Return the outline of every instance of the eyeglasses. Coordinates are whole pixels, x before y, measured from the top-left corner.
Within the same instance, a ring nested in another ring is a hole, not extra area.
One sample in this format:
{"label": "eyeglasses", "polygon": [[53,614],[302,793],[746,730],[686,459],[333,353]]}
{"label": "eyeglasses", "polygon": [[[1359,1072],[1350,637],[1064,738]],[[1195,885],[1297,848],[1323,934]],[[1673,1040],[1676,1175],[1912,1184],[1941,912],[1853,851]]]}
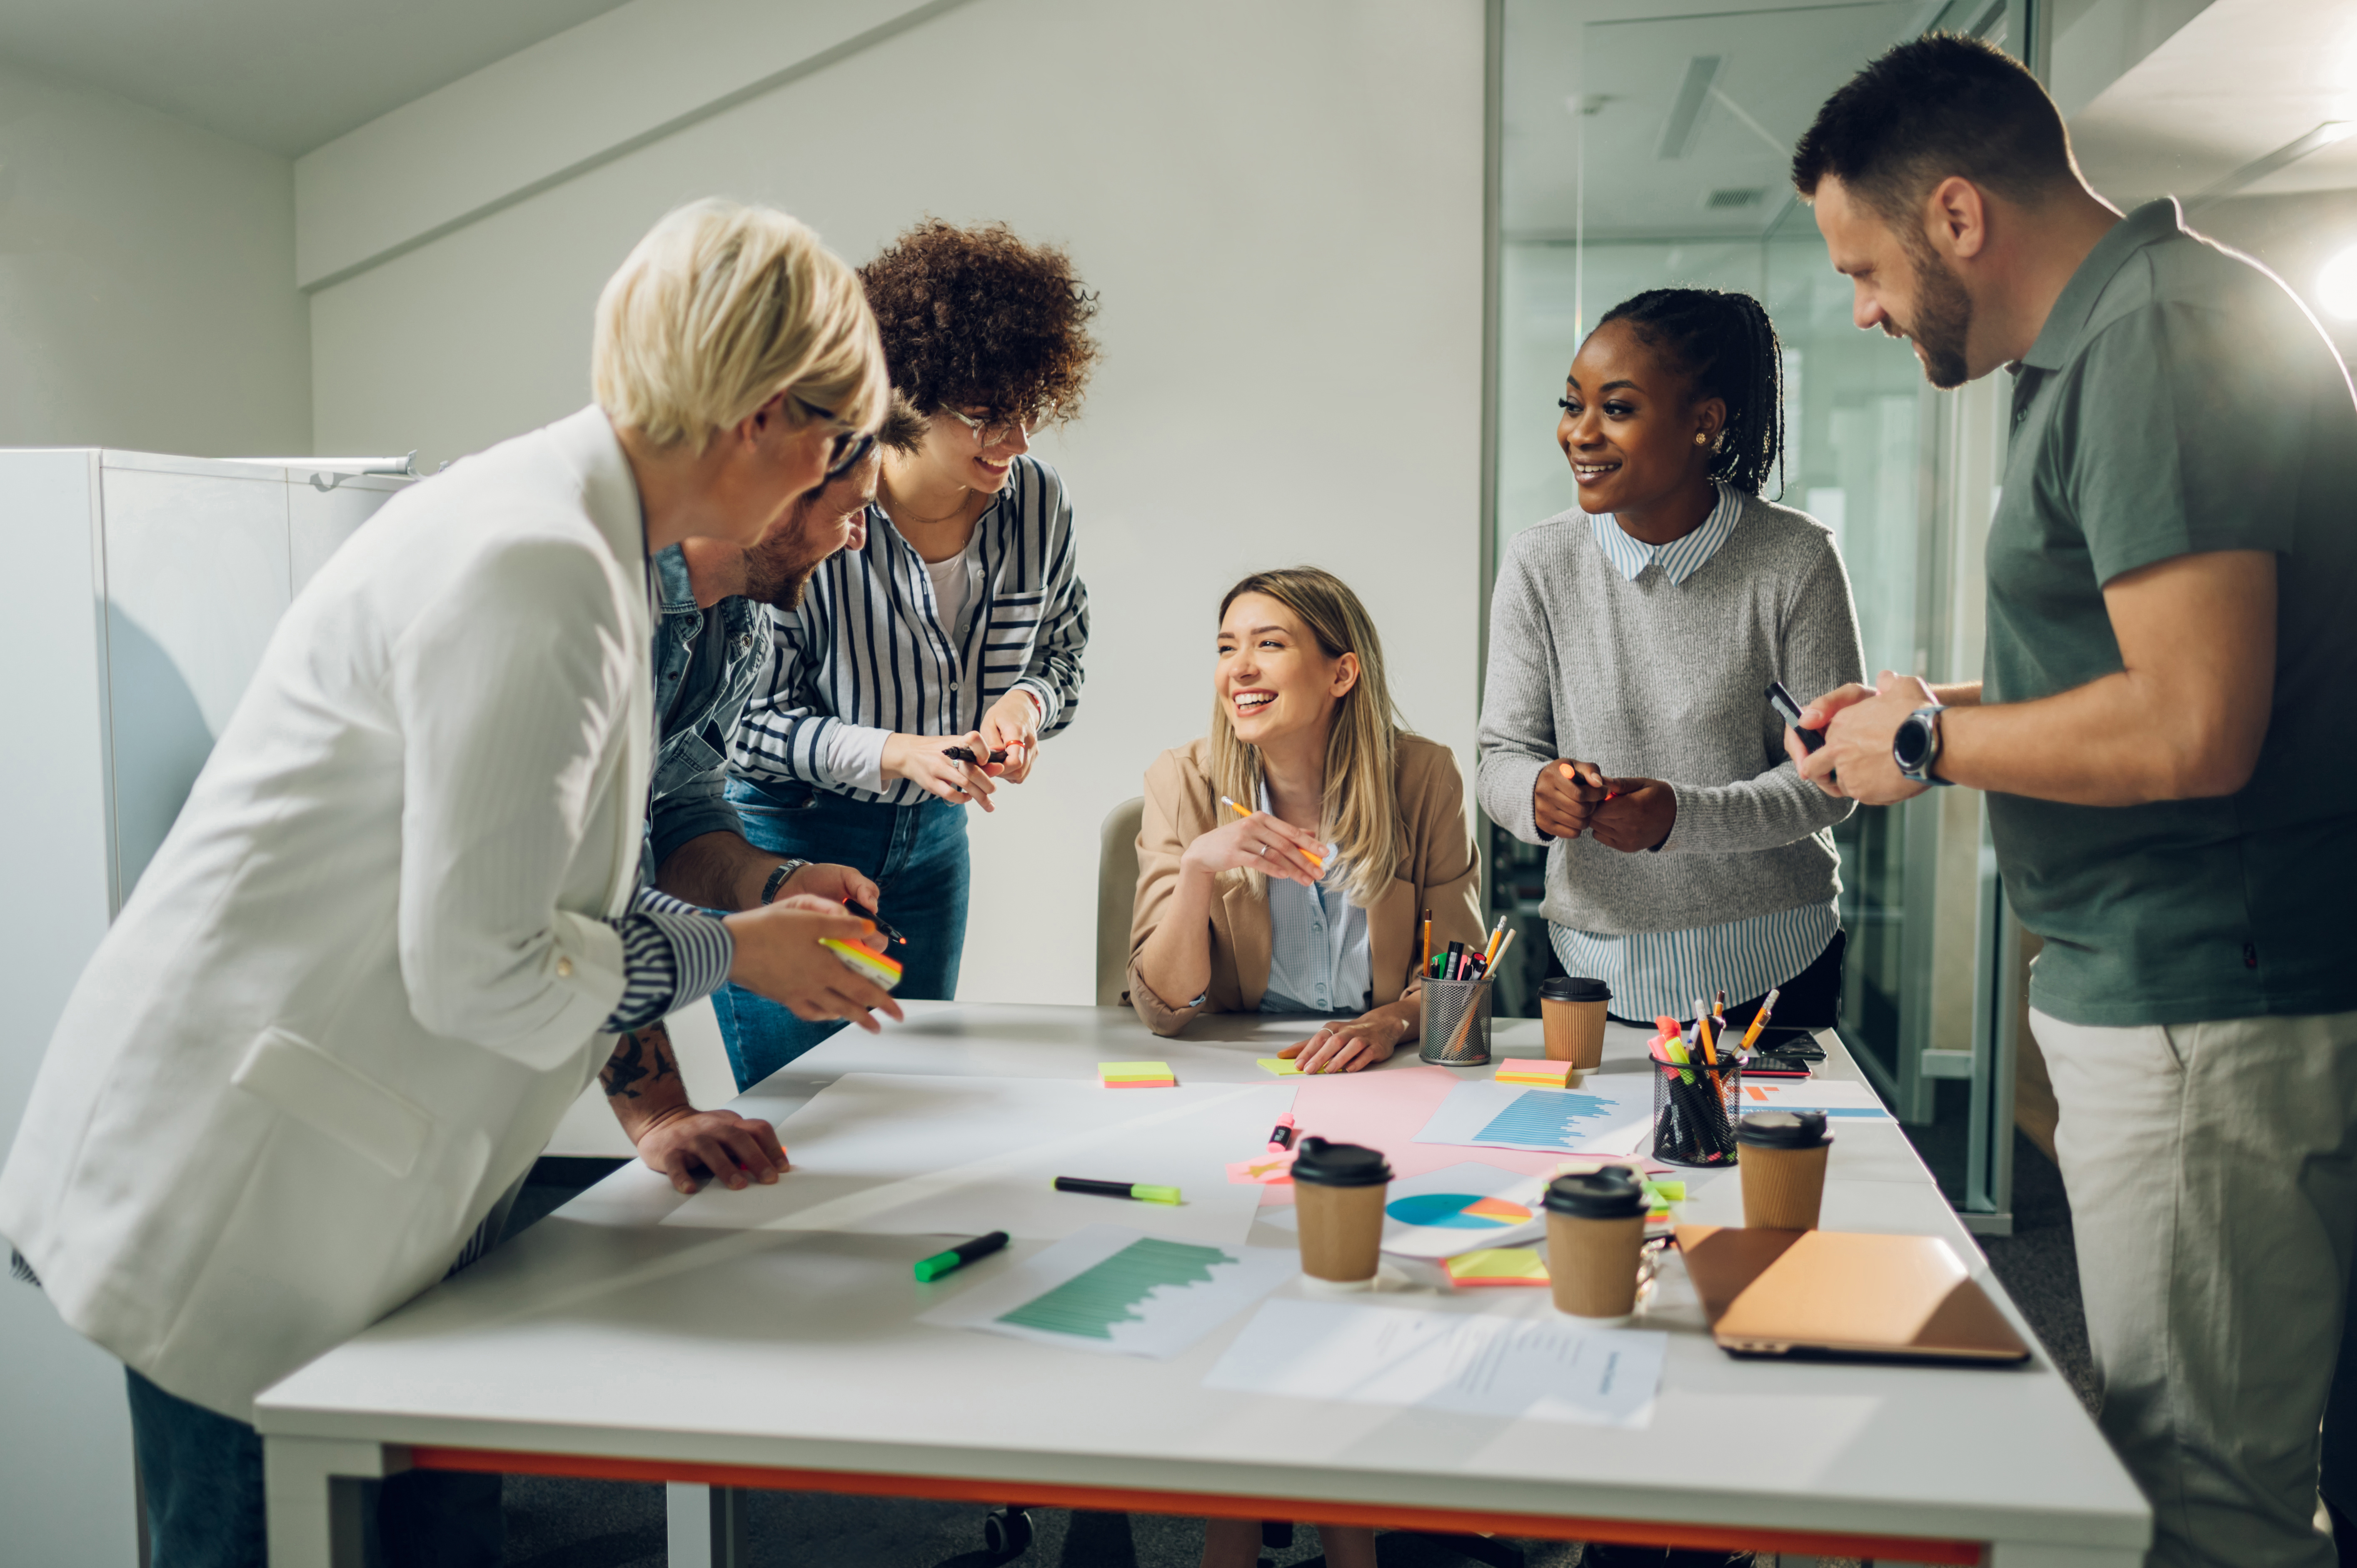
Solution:
{"label": "eyeglasses", "polygon": [[[868,456],[877,444],[877,433],[845,430],[837,432],[831,440],[823,482],[830,482],[846,475]],[[839,423],[837,416],[830,411],[798,396],[794,401],[814,417],[829,423]]]}
{"label": "eyeglasses", "polygon": [[1027,437],[1034,430],[1042,426],[1052,414],[1052,411],[1035,411],[1022,417],[988,424],[946,404],[942,404],[939,409],[973,431],[982,447],[987,448],[1002,445],[1021,435]]}

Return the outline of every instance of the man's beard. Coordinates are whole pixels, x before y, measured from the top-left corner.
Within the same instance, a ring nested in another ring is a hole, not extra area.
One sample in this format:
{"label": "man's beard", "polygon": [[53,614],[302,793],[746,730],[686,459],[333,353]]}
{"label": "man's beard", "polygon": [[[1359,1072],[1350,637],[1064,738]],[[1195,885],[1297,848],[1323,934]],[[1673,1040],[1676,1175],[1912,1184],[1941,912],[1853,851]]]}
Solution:
{"label": "man's beard", "polygon": [[[747,556],[745,596],[791,611],[799,608],[806,585],[826,556],[803,554],[778,545],[750,551]],[[800,529],[796,530],[793,542],[799,543]]]}
{"label": "man's beard", "polygon": [[1974,306],[1969,295],[1929,244],[1910,236],[1910,252],[1916,281],[1915,320],[1907,325],[1905,333],[1920,349],[1928,380],[1933,386],[1946,391],[1962,386],[1972,379],[1965,351]]}

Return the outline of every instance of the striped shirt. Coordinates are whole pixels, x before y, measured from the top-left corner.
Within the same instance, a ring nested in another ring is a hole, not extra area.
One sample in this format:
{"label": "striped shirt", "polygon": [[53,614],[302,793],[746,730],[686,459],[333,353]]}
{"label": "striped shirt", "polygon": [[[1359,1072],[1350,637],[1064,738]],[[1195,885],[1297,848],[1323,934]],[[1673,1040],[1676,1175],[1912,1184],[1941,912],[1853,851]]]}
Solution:
{"label": "striped shirt", "polygon": [[831,556],[813,575],[797,608],[770,607],[775,642],[767,676],[758,683],[728,745],[731,772],[754,783],[821,788],[863,800],[907,804],[933,798],[913,781],[884,781],[879,771],[883,742],[889,734],[957,735],[974,729],[986,708],[1012,688],[1027,690],[1040,703],[1042,739],[1069,725],[1078,703],[1088,630],[1087,596],[1077,572],[1071,509],[1057,472],[1031,457],[1017,457],[1006,486],[977,521],[966,551],[970,589],[963,635],[944,625],[927,564],[878,505],[869,508],[865,548]]}
{"label": "striped shirt", "polygon": [[[1792,980],[1822,954],[1839,928],[1837,907],[1831,900],[1715,925],[1667,931],[1603,934],[1550,923],[1550,940],[1568,973],[1604,981],[1614,993],[1610,1010],[1617,1016],[1644,1020],[1662,1015],[1688,1016],[1695,998],[1708,999],[1723,989],[1733,1001],[1748,1001]],[[1679,587],[1711,560],[1730,536],[1744,511],[1744,494],[1721,483],[1717,502],[1700,528],[1667,544],[1652,545],[1627,534],[1611,513],[1589,517],[1592,536],[1613,568],[1632,585],[1651,567]]]}
{"label": "striped shirt", "polygon": [[[1316,885],[1308,886],[1275,875],[1266,879],[1271,934],[1270,972],[1259,1011],[1272,1014],[1361,1014],[1372,1004],[1372,957],[1366,913],[1347,894],[1348,869],[1332,844],[1327,845],[1328,865]],[[1265,812],[1272,810],[1266,782],[1262,783],[1257,805]]]}
{"label": "striped shirt", "polygon": [[1707,1001],[1723,989],[1733,1002],[1749,1001],[1789,983],[1822,955],[1840,928],[1835,906],[1815,903],[1772,914],[1682,930],[1618,934],[1587,932],[1549,922],[1551,942],[1567,973],[1602,980],[1613,993],[1609,1010],[1616,1016],[1643,1021],[1664,1015],[1690,1018],[1695,998]]}

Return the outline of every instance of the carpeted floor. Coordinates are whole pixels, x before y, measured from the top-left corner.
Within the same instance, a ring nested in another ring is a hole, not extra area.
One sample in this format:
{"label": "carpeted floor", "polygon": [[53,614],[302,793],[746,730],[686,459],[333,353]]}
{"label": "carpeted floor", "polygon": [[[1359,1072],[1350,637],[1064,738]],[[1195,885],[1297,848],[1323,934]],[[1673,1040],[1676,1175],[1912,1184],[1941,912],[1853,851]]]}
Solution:
{"label": "carpeted floor", "polygon": [[[982,1507],[813,1494],[760,1493],[752,1497],[749,1532],[755,1568],[985,1568]],[[667,1561],[663,1491],[661,1486],[513,1477],[506,1481],[507,1568],[663,1568]],[[2092,1383],[2067,1201],[2054,1164],[2026,1139],[2017,1138],[2014,1235],[1982,1239],[1992,1267],[2083,1399],[2091,1398]],[[1200,1557],[1202,1525],[1195,1520],[1040,1509],[1031,1514],[1035,1541],[1017,1568],[1193,1568]],[[616,1161],[544,1161],[519,1199],[510,1234],[529,1225],[603,1175]],[[1383,1568],[1465,1568],[1475,1560],[1414,1536],[1384,1535],[1378,1543]],[[1323,1563],[1314,1528],[1301,1527],[1291,1547],[1264,1553],[1281,1568]],[[1581,1554],[1577,1545],[1527,1541],[1527,1568],[1574,1568]],[[1920,1141],[1927,1162],[1941,1172],[1950,1155],[1937,1133],[1927,1130]]]}

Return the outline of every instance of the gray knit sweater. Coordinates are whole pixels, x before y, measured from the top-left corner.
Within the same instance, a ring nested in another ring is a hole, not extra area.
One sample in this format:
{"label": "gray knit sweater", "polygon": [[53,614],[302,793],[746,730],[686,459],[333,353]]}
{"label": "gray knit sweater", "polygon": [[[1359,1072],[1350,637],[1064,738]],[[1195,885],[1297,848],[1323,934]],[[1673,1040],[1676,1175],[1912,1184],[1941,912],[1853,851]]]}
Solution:
{"label": "gray knit sweater", "polygon": [[[1570,510],[1524,532],[1511,544],[1494,590],[1477,793],[1489,815],[1527,843],[1549,843],[1544,914],[1557,924],[1606,934],[1669,930],[1712,925],[1831,900],[1839,886],[1830,828],[1853,807],[1797,777],[1763,690],[1779,678],[1801,703],[1863,674],[1859,638],[1846,575],[1828,529],[1804,514],[1752,497],[1719,550],[1680,586],[1652,564],[1631,584],[1598,548],[1586,513]],[[1659,853],[1621,854],[1592,840],[1550,841],[1534,827],[1533,792],[1540,768],[1557,757],[1594,762],[1609,776],[1655,777],[1675,787],[1676,822]]]}

